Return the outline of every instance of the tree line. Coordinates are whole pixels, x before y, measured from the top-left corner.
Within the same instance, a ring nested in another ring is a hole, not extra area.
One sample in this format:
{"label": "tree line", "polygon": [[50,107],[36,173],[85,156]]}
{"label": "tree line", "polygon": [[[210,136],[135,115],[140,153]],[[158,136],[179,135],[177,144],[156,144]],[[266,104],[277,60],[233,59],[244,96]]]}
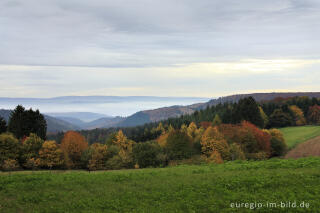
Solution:
{"label": "tree line", "polygon": [[92,135],[83,133],[91,133],[91,131],[85,131],[79,132],[71,131],[61,134],[59,141],[53,140],[43,134],[46,126],[44,118],[38,111],[26,110],[20,105],[12,113],[6,131],[0,135],[0,166],[2,170],[27,169],[85,169],[90,170],[156,167],[161,167],[183,163],[221,163],[234,160],[260,160],[282,156],[287,152],[287,146],[280,131],[273,128],[291,125],[320,124],[320,108],[316,99],[301,98],[279,99],[268,102],[258,103],[251,97],[242,99],[237,103],[227,103],[214,106],[196,112],[191,115],[185,115],[178,118],[169,119],[163,122],[153,123],[133,128],[110,128],[108,133],[105,137],[102,132],[107,130],[94,130],[101,131],[100,141],[90,142]]}

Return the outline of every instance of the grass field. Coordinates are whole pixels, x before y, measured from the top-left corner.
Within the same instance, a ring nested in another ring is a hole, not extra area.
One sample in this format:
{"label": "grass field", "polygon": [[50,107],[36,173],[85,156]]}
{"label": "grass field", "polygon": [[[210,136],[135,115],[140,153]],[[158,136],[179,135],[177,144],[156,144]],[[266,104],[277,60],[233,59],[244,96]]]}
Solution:
{"label": "grass field", "polygon": [[290,149],[294,148],[297,145],[306,141],[314,138],[318,136],[320,136],[320,126],[303,126],[299,127],[288,127],[279,129],[283,134],[287,144],[289,148]]}
{"label": "grass field", "polygon": [[[248,208],[231,208],[231,203],[253,203],[257,206],[264,205],[258,208],[259,212],[317,212],[320,208],[319,198],[320,194],[320,158],[306,158],[295,160],[282,160],[278,159],[256,162],[234,162],[217,165],[182,166],[157,169],[130,170],[97,172],[91,173],[83,171],[50,172],[46,171],[32,172],[0,173],[0,212],[98,212],[231,212],[253,212]],[[311,204],[309,208],[296,208],[266,207],[268,202],[275,203],[281,206],[281,201],[285,203],[291,201],[298,205],[303,202]]]}

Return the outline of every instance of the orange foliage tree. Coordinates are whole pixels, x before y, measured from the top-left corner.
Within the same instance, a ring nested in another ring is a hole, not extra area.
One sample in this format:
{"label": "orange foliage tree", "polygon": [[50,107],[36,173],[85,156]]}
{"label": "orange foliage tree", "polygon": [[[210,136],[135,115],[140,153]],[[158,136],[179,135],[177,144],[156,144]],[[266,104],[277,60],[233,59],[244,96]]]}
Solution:
{"label": "orange foliage tree", "polygon": [[85,139],[82,135],[74,131],[70,131],[66,132],[62,140],[61,144],[61,148],[64,154],[66,162],[66,166],[69,168],[78,168],[81,164],[81,157],[83,152],[88,148],[88,144]]}

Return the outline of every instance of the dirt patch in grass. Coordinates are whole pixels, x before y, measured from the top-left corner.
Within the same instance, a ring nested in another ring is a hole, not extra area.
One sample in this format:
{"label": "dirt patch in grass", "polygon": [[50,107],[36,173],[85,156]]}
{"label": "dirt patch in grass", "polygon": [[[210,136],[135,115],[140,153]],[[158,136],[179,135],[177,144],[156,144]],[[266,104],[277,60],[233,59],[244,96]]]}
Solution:
{"label": "dirt patch in grass", "polygon": [[320,156],[320,136],[313,139],[307,141],[299,145],[293,149],[289,151],[285,157],[286,158],[293,158],[295,159],[304,157],[315,156]]}

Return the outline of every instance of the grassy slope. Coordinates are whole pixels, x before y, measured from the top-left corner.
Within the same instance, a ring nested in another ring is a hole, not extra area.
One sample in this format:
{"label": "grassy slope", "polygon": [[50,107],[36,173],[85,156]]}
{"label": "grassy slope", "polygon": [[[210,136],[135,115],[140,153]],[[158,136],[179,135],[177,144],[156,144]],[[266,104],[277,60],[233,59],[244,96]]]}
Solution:
{"label": "grassy slope", "polygon": [[284,135],[286,141],[288,145],[289,149],[291,149],[295,147],[297,145],[313,138],[320,136],[320,126],[303,126],[299,127],[291,127],[281,128],[280,130]]}
{"label": "grassy slope", "polygon": [[[82,171],[60,172],[20,172],[11,174],[5,173],[0,174],[0,212],[135,212],[236,212],[230,208],[230,202],[276,202],[285,201],[310,202],[311,206],[309,210],[315,212],[320,209],[319,199],[320,195],[320,158],[307,158],[296,160],[284,160],[276,159],[258,162],[234,162],[218,165],[182,166],[158,169],[128,170],[90,173]],[[299,212],[306,212],[306,209],[272,209],[262,208],[258,212]],[[242,208],[240,212],[253,212]]]}

